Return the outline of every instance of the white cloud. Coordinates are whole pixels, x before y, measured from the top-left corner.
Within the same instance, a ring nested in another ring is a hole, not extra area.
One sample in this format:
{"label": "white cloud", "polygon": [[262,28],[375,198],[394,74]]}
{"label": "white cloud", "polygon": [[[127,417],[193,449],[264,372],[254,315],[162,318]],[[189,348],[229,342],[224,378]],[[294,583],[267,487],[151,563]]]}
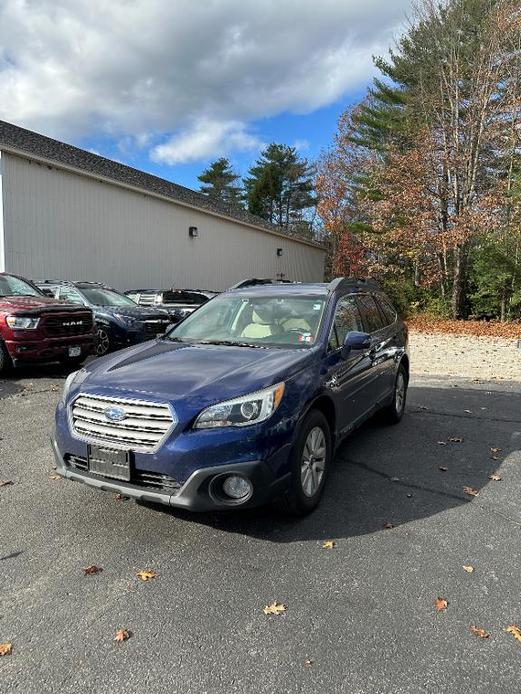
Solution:
{"label": "white cloud", "polygon": [[223,122],[201,120],[196,122],[192,127],[177,134],[168,139],[168,141],[153,148],[151,158],[155,161],[172,165],[184,162],[201,160],[213,156],[221,156],[233,151],[258,150],[264,145],[257,137],[247,132],[244,124],[235,121]]}
{"label": "white cloud", "polygon": [[247,127],[252,121],[284,112],[305,113],[335,101],[349,90],[361,87],[373,72],[371,55],[384,53],[400,27],[411,0],[263,0],[220,0],[208,3],[185,0],[58,0],[0,0],[0,118],[61,138],[76,139],[93,133],[104,134],[137,147],[152,147],[158,134],[171,139],[153,150],[154,156],[177,162],[223,151],[251,148],[256,138]]}

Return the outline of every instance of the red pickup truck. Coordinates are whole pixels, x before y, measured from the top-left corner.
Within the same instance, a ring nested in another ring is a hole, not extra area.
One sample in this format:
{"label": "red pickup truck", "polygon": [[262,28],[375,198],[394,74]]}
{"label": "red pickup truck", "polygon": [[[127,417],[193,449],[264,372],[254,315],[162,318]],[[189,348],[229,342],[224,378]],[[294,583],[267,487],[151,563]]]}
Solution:
{"label": "red pickup truck", "polygon": [[20,277],[5,273],[0,273],[0,373],[12,365],[27,363],[58,361],[72,365],[81,363],[86,357],[94,351],[95,339],[95,330],[92,311],[84,306],[76,306],[47,297],[32,283]]}

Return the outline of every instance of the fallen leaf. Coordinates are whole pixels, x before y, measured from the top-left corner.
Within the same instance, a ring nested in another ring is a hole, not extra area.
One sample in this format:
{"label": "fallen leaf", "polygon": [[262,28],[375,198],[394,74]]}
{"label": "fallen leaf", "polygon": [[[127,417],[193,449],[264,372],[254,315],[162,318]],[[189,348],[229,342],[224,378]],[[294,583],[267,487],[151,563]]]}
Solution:
{"label": "fallen leaf", "polygon": [[304,666],[309,668],[310,667],[314,664],[314,661],[310,659],[306,659],[304,662]]}
{"label": "fallen leaf", "polygon": [[520,641],[521,643],[521,628],[516,625],[510,625],[506,630],[506,632],[512,634],[516,640]]}
{"label": "fallen leaf", "polygon": [[448,601],[444,598],[438,597],[435,601],[435,607],[437,611],[442,611],[446,609],[448,605]]}
{"label": "fallen leaf", "polygon": [[502,450],[501,448],[493,447],[491,447],[490,450],[491,453],[495,454],[501,452]]}
{"label": "fallen leaf", "polygon": [[54,481],[59,480],[63,479],[62,478],[60,475],[56,474],[52,474],[49,479]]}
{"label": "fallen leaf", "polygon": [[474,567],[471,565],[464,565],[463,568],[467,573],[473,573],[474,571]]}
{"label": "fallen leaf", "polygon": [[278,615],[286,611],[287,609],[286,605],[276,602],[278,601],[274,601],[262,609],[265,615]]}
{"label": "fallen leaf", "polygon": [[444,472],[448,471],[448,468],[444,466],[440,466],[439,469],[440,471]]}
{"label": "fallen leaf", "polygon": [[489,458],[496,461],[499,460],[499,456],[495,455],[490,455]]}
{"label": "fallen leaf", "polygon": [[0,646],[0,656],[4,656],[9,655],[12,653],[13,648],[11,643],[9,642],[5,642],[7,643],[1,643]]}
{"label": "fallen leaf", "polygon": [[129,497],[127,497],[121,494],[122,493],[118,493],[116,494],[115,495],[115,499],[118,500],[128,500]]}
{"label": "fallen leaf", "polygon": [[114,640],[118,642],[122,642],[130,638],[131,634],[130,630],[124,629],[118,629],[115,633]]}
{"label": "fallen leaf", "polygon": [[485,629],[477,627],[471,624],[470,628],[470,632],[476,636],[484,639],[488,639],[490,636],[488,632]]}
{"label": "fallen leaf", "polygon": [[336,542],[333,540],[327,540],[322,543],[322,548],[327,549],[331,549],[335,547],[336,546]]}
{"label": "fallen leaf", "polygon": [[493,481],[501,481],[502,477],[496,474],[491,474],[490,476],[489,474],[489,479]]}
{"label": "fallen leaf", "polygon": [[85,575],[92,575],[98,573],[102,571],[102,568],[95,565],[90,565],[90,566],[83,568],[84,574]]}
{"label": "fallen leaf", "polygon": [[393,529],[395,527],[393,523],[389,522],[388,522],[384,524],[383,528],[386,529]]}
{"label": "fallen leaf", "polygon": [[463,438],[461,437],[453,436],[455,437],[451,437],[447,440],[450,442],[459,443],[463,442]]}
{"label": "fallen leaf", "polygon": [[13,482],[10,480],[0,480],[0,487],[3,487],[13,485]]}
{"label": "fallen leaf", "polygon": [[136,573],[137,578],[138,578],[143,581],[147,581],[156,577],[157,573],[152,569],[144,569]]}
{"label": "fallen leaf", "polygon": [[464,486],[463,489],[464,493],[470,496],[476,497],[479,493],[479,491],[469,486]]}

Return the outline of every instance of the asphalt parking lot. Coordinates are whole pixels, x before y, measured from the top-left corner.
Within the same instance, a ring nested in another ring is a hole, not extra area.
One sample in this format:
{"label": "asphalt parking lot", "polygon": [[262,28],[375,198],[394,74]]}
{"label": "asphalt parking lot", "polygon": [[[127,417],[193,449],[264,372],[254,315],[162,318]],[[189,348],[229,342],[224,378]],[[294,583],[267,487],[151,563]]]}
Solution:
{"label": "asphalt parking lot", "polygon": [[[521,669],[521,644],[505,628],[521,622],[519,575],[521,552],[521,387],[440,380],[413,380],[405,419],[398,427],[385,427],[372,420],[341,447],[320,508],[304,520],[287,519],[268,508],[225,515],[193,515],[143,506],[54,477],[48,434],[65,373],[52,366],[33,371],[20,371],[0,383],[0,479],[13,483],[0,488],[0,642],[12,642],[13,654],[0,658],[0,691],[26,694],[69,693],[296,693],[397,694],[403,692],[519,692]],[[266,616],[262,609],[275,599],[288,607],[280,616]],[[136,579],[136,571],[151,567],[158,575],[145,583]],[[112,640],[117,629],[126,628],[132,636],[121,644]],[[490,638],[480,638],[469,632],[471,624],[487,631]],[[438,596],[448,601],[447,609],[437,612],[434,603]],[[83,567],[99,565],[102,572],[85,577]],[[464,493],[464,486],[480,491],[477,497]],[[332,550],[321,547],[325,540],[335,540]],[[488,479],[495,472],[502,480]]]}

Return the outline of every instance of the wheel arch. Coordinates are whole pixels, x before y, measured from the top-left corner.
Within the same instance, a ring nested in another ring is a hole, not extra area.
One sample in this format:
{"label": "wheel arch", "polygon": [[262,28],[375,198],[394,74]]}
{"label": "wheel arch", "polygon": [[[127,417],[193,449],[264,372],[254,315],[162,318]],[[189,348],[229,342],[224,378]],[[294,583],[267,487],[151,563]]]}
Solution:
{"label": "wheel arch", "polygon": [[311,410],[318,410],[323,414],[329,424],[330,432],[333,448],[334,450],[336,435],[336,411],[334,403],[332,399],[324,394],[317,397],[309,403],[301,419],[301,423]]}

